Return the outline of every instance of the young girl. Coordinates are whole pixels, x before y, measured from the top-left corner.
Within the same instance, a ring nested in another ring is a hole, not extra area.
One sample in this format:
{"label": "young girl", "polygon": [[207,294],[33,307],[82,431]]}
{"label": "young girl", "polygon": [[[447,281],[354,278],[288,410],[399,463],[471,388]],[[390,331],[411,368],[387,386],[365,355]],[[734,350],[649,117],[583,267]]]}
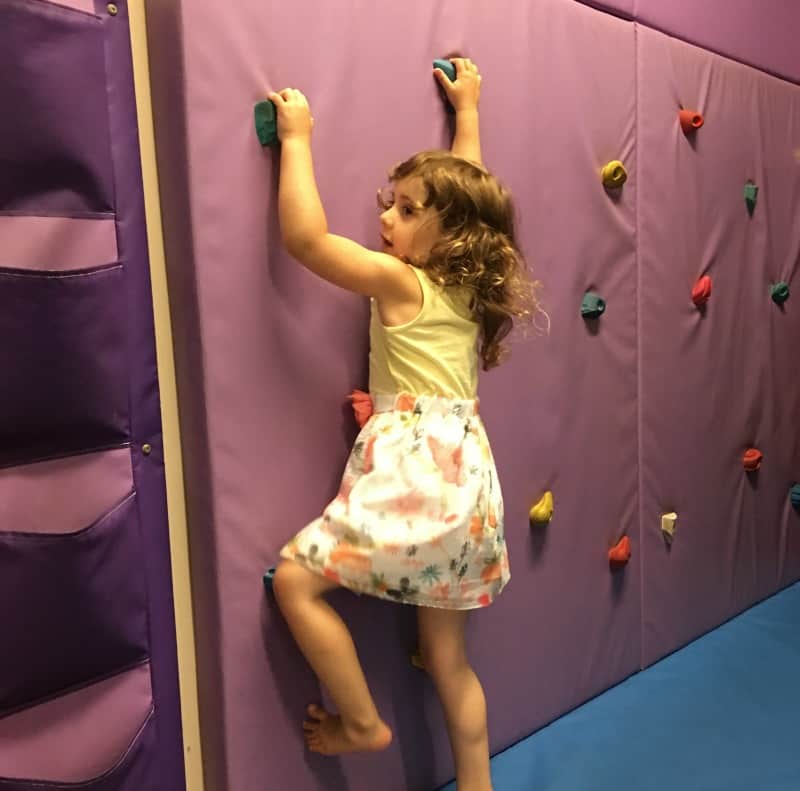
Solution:
{"label": "young girl", "polygon": [[304,728],[309,749],[326,755],[387,748],[393,736],[376,709],[346,625],[322,596],[337,586],[417,606],[420,653],[442,702],[454,756],[459,791],[491,791],[485,697],[481,685],[465,655],[464,630],[468,610],[489,605],[510,579],[503,529],[503,501],[493,458],[477,406],[478,357],[485,371],[501,361],[501,344],[516,318],[529,317],[538,304],[515,240],[511,196],[481,165],[478,112],[481,77],[470,59],[455,58],[456,80],[434,71],[457,115],[452,152],[421,152],[396,167],[390,175],[392,193],[379,195],[382,253],[329,233],[315,182],[310,146],[313,121],[306,98],[295,88],[269,94],[277,109],[281,156],[279,215],[283,240],[289,253],[316,274],[341,287],[371,298],[369,395],[355,391],[351,398],[362,429],[349,456],[337,498],[283,548],[273,584],[276,599],[300,648],[338,708],[336,716],[313,704]]}

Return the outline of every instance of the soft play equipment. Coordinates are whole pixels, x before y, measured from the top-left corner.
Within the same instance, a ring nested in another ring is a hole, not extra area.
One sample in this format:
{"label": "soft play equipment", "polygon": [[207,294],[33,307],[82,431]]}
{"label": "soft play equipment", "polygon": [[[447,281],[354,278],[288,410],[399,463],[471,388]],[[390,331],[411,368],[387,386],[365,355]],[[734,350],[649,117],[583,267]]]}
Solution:
{"label": "soft play equipment", "polygon": [[[450,145],[453,121],[431,68],[449,52],[472,58],[482,71],[481,126],[484,161],[515,195],[520,245],[543,287],[550,332],[514,335],[510,359],[480,379],[481,409],[501,479],[512,579],[496,603],[469,619],[468,649],[487,694],[491,748],[496,753],[800,579],[800,380],[790,354],[800,340],[800,313],[791,297],[800,261],[797,178],[800,171],[800,64],[795,41],[800,9],[724,0],[517,0],[384,3],[221,3],[208,0],[3,0],[0,11],[0,368],[0,633],[0,791],[262,791],[430,791],[454,777],[444,721],[417,647],[414,609],[340,591],[329,598],[349,623],[379,708],[396,736],[385,753],[332,759],[307,753],[301,726],[307,703],[325,700],[275,605],[270,579],[282,545],[333,498],[358,425],[353,409],[367,384],[367,301],[316,278],[283,251],[277,217],[278,142],[268,91],[297,86],[312,104],[315,172],[331,231],[377,248],[379,229],[374,197],[391,167],[416,151]],[[186,530],[171,506],[175,495],[186,505]],[[174,355],[177,395],[169,386]]]}

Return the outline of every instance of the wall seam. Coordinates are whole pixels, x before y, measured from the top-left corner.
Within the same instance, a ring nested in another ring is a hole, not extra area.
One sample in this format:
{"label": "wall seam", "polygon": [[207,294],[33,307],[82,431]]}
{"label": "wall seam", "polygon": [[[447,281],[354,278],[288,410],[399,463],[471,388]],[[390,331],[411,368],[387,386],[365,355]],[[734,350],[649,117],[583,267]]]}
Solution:
{"label": "wall seam", "polygon": [[644,651],[645,571],[644,566],[645,560],[644,545],[645,535],[643,481],[642,416],[642,355],[641,310],[642,276],[640,246],[640,194],[643,181],[641,177],[640,120],[640,104],[638,23],[633,21],[634,39],[634,140],[636,183],[634,202],[634,256],[636,271],[636,293],[635,302],[636,324],[636,365],[637,371],[636,382],[637,418],[637,486],[638,508],[640,610],[639,649],[639,668],[644,669]]}

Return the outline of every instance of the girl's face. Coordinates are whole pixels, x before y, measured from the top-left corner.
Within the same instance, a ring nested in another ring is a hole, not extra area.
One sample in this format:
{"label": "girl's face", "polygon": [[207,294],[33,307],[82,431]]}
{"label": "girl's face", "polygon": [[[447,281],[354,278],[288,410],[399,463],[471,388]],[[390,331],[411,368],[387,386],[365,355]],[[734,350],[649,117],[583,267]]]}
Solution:
{"label": "girl's face", "polygon": [[386,196],[385,203],[388,207],[380,216],[382,244],[382,251],[407,261],[420,262],[425,260],[441,232],[438,217],[433,207],[425,208],[423,204],[427,198],[427,191],[421,178],[412,176],[400,180],[394,183],[393,190]]}

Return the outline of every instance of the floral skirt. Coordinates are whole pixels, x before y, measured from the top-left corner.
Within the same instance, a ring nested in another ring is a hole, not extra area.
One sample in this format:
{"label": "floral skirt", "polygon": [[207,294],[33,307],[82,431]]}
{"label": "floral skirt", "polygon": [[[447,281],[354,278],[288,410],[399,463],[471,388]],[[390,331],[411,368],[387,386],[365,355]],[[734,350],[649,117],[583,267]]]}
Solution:
{"label": "floral skirt", "polygon": [[350,398],[362,428],[349,455],[338,494],[320,515],[283,547],[281,554],[351,590],[399,602],[450,609],[470,609],[489,605],[510,579],[508,556],[504,538],[502,493],[488,439],[478,411],[478,400],[456,400],[439,396],[373,395],[355,391]]}

